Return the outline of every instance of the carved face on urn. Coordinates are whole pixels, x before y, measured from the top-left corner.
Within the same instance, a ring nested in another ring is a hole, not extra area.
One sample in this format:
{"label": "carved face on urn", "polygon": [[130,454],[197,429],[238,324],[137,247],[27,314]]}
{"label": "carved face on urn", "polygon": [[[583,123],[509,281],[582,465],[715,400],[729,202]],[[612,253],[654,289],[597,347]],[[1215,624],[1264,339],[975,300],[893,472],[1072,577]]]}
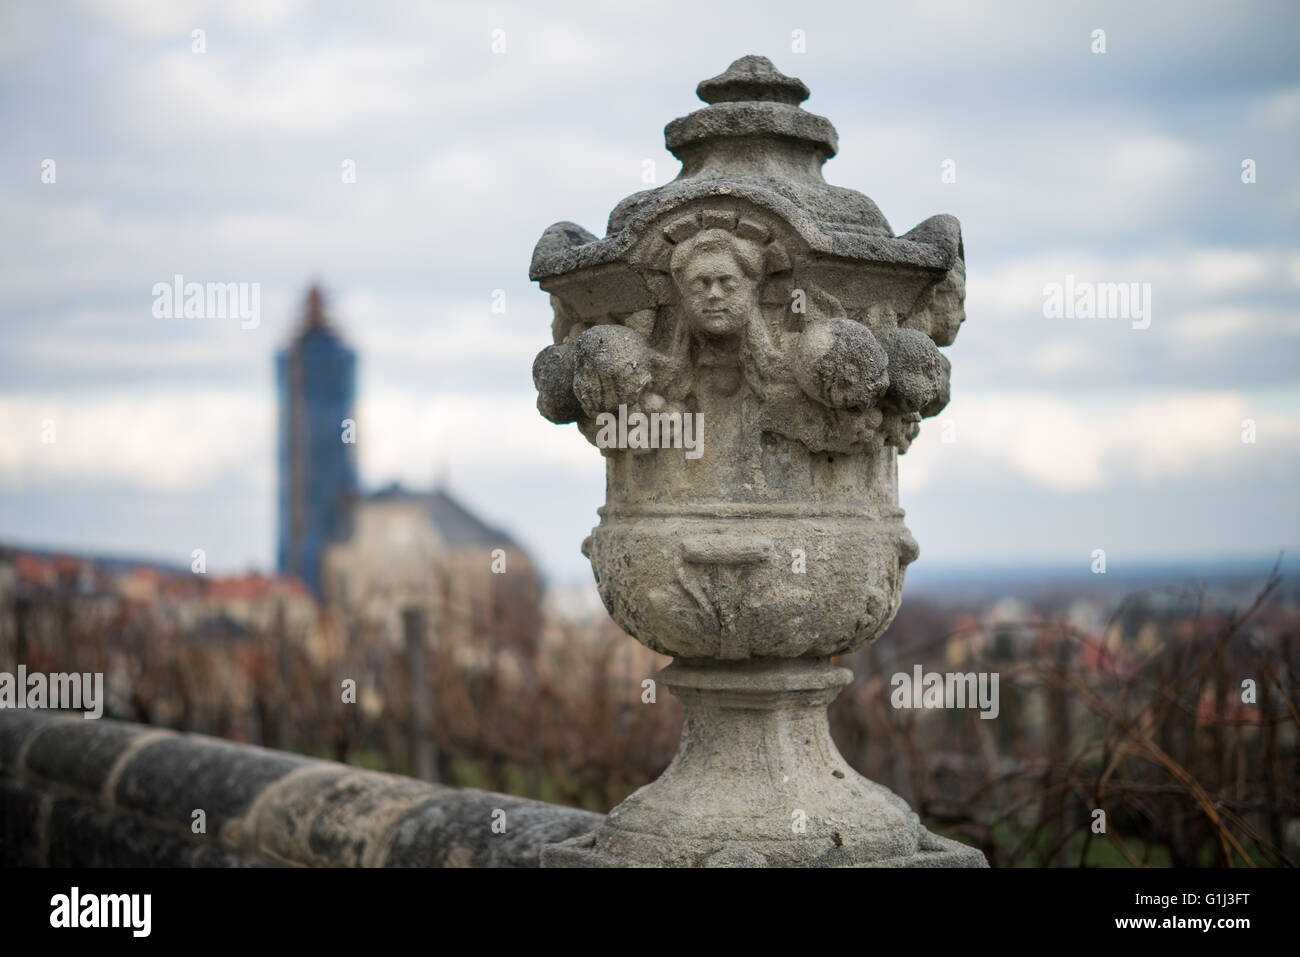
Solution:
{"label": "carved face on urn", "polygon": [[934,285],[931,290],[929,333],[937,345],[944,346],[952,343],[965,316],[964,308],[965,294],[965,270],[963,265],[949,271],[944,278]]}
{"label": "carved face on urn", "polygon": [[680,245],[671,256],[671,272],[679,295],[683,317],[695,335],[713,338],[733,337],[742,331],[757,312],[763,260],[761,251],[723,229],[704,230]]}

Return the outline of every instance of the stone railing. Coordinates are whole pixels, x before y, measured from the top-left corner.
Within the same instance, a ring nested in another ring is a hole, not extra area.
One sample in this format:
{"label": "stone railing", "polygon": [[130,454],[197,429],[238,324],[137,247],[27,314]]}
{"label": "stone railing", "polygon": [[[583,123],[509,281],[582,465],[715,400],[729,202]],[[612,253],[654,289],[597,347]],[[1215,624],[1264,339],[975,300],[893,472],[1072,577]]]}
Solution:
{"label": "stone railing", "polygon": [[593,813],[479,790],[441,787],[403,777],[216,739],[109,720],[88,720],[44,712],[0,710],[0,866],[143,866],[218,867],[263,866],[359,867],[537,867],[542,846],[589,832],[603,820]]}

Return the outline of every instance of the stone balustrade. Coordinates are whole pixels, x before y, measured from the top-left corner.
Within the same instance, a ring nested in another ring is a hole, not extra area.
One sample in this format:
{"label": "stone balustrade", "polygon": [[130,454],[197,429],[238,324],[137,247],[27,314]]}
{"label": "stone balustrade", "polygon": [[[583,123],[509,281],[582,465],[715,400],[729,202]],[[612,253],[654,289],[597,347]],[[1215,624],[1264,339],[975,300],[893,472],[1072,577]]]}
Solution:
{"label": "stone balustrade", "polygon": [[[592,830],[603,818],[590,812],[478,790],[442,787],[407,778],[203,736],[108,720],[88,720],[46,712],[0,710],[0,866],[140,867],[145,866],[208,867],[279,866],[334,867],[537,867],[542,846]],[[203,833],[196,833],[198,811],[202,811]]]}

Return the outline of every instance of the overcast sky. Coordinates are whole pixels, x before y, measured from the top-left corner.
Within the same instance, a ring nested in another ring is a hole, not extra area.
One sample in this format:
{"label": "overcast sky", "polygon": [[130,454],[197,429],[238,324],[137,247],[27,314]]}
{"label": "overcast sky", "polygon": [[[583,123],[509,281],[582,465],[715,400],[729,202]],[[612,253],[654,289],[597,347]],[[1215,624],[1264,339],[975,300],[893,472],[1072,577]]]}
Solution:
{"label": "overcast sky", "polygon": [[[359,450],[365,484],[430,485],[438,477],[482,516],[514,532],[555,580],[591,577],[578,548],[604,498],[603,460],[571,427],[554,427],[535,412],[530,361],[549,340],[548,298],[526,279],[533,244],[551,222],[570,219],[601,235],[614,203],[641,188],[646,159],[662,184],[679,170],[663,145],[663,124],[700,106],[693,88],[743,54],[762,53],[813,90],[805,107],[837,125],[841,153],[824,168],[828,181],[871,195],[898,234],[941,211],[962,220],[968,269],[967,321],[952,348],[952,403],[900,461],[902,499],[925,563],[1087,562],[1099,546],[1113,562],[1268,555],[1300,545],[1300,55],[1300,6],[1277,4],[762,3],[497,4],[230,2],[49,2],[5,2],[0,16],[0,540],[186,561],[201,546],[215,571],[271,566],[274,552],[274,352],[284,344],[312,279],[323,282],[338,326],[360,352]],[[244,330],[237,319],[156,319],[152,287],[179,274],[188,280],[260,283],[261,325]],[[1079,281],[1151,283],[1151,327],[1120,320],[1044,318],[1043,287],[1072,273]],[[1242,442],[1244,419],[1255,421],[1257,442]],[[1105,30],[1106,53],[1092,53],[1095,29]],[[42,442],[43,421],[56,422],[56,442]],[[1242,182],[1244,160],[1254,160],[1257,182]],[[356,183],[343,183],[343,161],[355,161]],[[505,314],[491,311],[496,289],[505,290]],[[803,31],[807,52],[792,52],[793,31]],[[504,30],[505,52],[493,53],[493,30]]]}

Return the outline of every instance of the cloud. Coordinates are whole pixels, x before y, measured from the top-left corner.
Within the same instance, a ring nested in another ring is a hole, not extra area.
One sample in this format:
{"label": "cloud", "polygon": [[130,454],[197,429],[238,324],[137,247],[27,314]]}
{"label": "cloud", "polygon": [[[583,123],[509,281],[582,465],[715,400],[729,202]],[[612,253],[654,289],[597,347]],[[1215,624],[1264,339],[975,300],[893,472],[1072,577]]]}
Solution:
{"label": "cloud", "polygon": [[567,473],[588,476],[603,474],[603,460],[573,425],[561,427],[540,418],[533,393],[488,398],[478,395],[439,394],[413,401],[408,394],[380,391],[362,398],[358,418],[363,479],[372,487],[394,479],[416,487],[426,487],[445,472],[463,483],[490,477],[514,476],[523,482],[545,473],[558,480]]}
{"label": "cloud", "polygon": [[[18,488],[59,481],[119,481],[154,489],[201,493],[234,472],[251,478],[258,487],[271,488],[274,481],[275,406],[260,395],[238,397],[224,391],[149,392],[128,397],[110,393],[39,399],[0,395],[0,421],[6,424],[0,447],[0,486]],[[518,474],[525,463],[528,473],[596,475],[604,471],[601,457],[572,426],[559,427],[540,418],[531,392],[500,396],[442,393],[413,397],[408,393],[379,389],[362,397],[358,407],[358,451],[363,480],[371,487],[395,480],[426,487],[444,472],[471,483],[477,478]],[[54,423],[54,443],[41,440],[48,421]]]}
{"label": "cloud", "polygon": [[162,37],[181,34],[188,38],[190,29],[221,24],[240,29],[267,29],[280,26],[298,15],[304,7],[304,0],[94,0],[88,6],[97,13],[135,35],[151,37]]}
{"label": "cloud", "polygon": [[[1228,392],[1183,392],[1171,394],[1112,396],[1106,401],[1069,401],[1047,392],[965,395],[961,403],[922,425],[921,435],[900,461],[900,482],[911,493],[943,481],[979,475],[987,479],[1006,472],[1040,487],[1062,493],[1108,488],[1121,491],[1131,483],[1175,482],[1236,469],[1251,470],[1260,455],[1290,458],[1300,453],[1300,396],[1291,395],[1282,412],[1257,408],[1246,395]],[[1244,421],[1254,418],[1259,438],[1254,446],[1242,442]],[[943,442],[946,424],[955,441]]]}
{"label": "cloud", "polygon": [[1039,345],[1030,352],[1025,361],[1027,367],[1044,376],[1055,376],[1066,371],[1091,367],[1096,361],[1096,356],[1088,346],[1069,339],[1059,339]]}
{"label": "cloud", "polygon": [[1285,295],[1300,285],[1296,263],[1300,252],[1201,247],[1133,256],[1103,256],[1096,251],[1072,252],[1061,250],[1014,257],[993,266],[969,270],[967,298],[968,310],[978,310],[981,319],[1033,318],[1042,316],[1045,284],[1064,282],[1067,275],[1074,275],[1076,283],[1136,282],[1152,284],[1154,307],[1163,311],[1171,303],[1205,302],[1197,297],[1245,294],[1252,298],[1267,291]]}
{"label": "cloud", "polygon": [[[68,480],[124,482],[147,489],[199,493],[218,485],[231,474],[239,474],[263,487],[269,487],[274,409],[260,397],[235,395],[222,391],[193,394],[156,394],[125,398],[110,394],[40,399],[0,395],[0,420],[5,426],[0,446],[0,487],[21,488]],[[54,442],[43,441],[52,433]]]}

